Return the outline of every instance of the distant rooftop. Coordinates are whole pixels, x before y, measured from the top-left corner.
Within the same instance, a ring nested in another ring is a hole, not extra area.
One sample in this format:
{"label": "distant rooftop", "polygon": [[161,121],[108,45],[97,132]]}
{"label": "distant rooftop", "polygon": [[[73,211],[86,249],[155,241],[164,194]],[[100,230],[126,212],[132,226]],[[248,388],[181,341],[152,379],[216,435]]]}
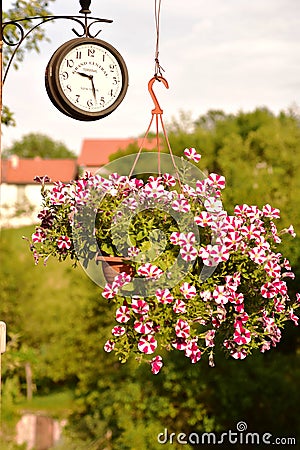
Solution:
{"label": "distant rooftop", "polygon": [[[142,144],[143,138],[134,139],[136,138],[122,138],[120,139],[85,139],[82,145],[81,152],[78,158],[78,165],[82,167],[101,167],[109,162],[109,156],[115,153],[119,150],[124,150],[131,144],[136,143],[139,148]],[[156,146],[156,139],[146,139],[142,147],[147,150],[153,150]]]}
{"label": "distant rooftop", "polygon": [[20,158],[16,156],[13,156],[8,159],[4,159],[1,161],[2,169],[2,183],[15,184],[29,184],[34,183],[34,178],[37,176],[42,176],[46,175],[53,181],[57,181],[68,182],[76,177],[77,173],[77,163],[76,159],[43,159],[39,157],[29,159]]}

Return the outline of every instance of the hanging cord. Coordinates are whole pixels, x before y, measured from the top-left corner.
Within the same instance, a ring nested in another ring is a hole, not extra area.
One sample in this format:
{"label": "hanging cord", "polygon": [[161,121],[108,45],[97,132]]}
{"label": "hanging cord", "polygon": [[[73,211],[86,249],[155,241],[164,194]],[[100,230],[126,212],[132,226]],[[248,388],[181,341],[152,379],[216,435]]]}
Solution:
{"label": "hanging cord", "polygon": [[161,158],[160,160],[161,145],[159,133],[159,122],[161,125],[164,136],[175,171],[180,189],[182,190],[182,186],[179,174],[165,128],[162,117],[163,111],[160,106],[153,90],[153,85],[155,81],[163,82],[165,87],[169,88],[167,80],[162,75],[162,71],[164,71],[159,62],[159,50],[160,28],[160,22],[161,0],[155,0],[155,13],[156,35],[155,65],[155,70],[154,77],[148,82],[148,89],[154,103],[155,108],[152,111],[152,116],[146,132],[143,138],[129,175],[129,179],[132,176],[148,135],[155,116],[156,132],[156,142],[158,154],[158,174],[161,175]]}
{"label": "hanging cord", "polygon": [[155,0],[155,15],[156,35],[156,40],[155,61],[155,68],[154,77],[157,78],[158,76],[162,76],[162,71],[164,71],[159,62],[159,49],[160,29],[160,18],[161,4],[161,0]]}

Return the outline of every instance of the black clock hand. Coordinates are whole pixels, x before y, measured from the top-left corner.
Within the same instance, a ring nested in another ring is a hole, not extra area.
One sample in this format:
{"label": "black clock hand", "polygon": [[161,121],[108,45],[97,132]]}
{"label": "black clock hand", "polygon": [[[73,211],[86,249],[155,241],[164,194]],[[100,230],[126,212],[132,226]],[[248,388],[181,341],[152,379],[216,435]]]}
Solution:
{"label": "black clock hand", "polygon": [[92,83],[92,90],[95,101],[96,101],[96,92],[93,80],[93,74],[92,76],[91,74],[90,79]]}
{"label": "black clock hand", "polygon": [[90,75],[83,72],[75,72],[81,76],[86,77],[90,79],[92,83],[92,90],[95,101],[96,99],[96,92],[93,80],[93,75]]}
{"label": "black clock hand", "polygon": [[81,76],[86,77],[90,79],[92,79],[93,76],[85,73],[83,72],[75,72]]}

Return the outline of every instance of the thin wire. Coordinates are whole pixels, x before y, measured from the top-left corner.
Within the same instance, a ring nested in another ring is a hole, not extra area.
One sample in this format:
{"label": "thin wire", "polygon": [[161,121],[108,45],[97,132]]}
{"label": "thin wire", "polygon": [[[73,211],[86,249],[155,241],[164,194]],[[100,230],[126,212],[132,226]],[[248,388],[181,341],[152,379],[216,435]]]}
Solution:
{"label": "thin wire", "polygon": [[161,4],[161,0],[155,0],[155,15],[156,35],[156,40],[155,61],[155,71],[154,75],[155,77],[160,76],[162,76],[162,71],[164,71],[159,62],[159,48],[160,28],[160,18]]}

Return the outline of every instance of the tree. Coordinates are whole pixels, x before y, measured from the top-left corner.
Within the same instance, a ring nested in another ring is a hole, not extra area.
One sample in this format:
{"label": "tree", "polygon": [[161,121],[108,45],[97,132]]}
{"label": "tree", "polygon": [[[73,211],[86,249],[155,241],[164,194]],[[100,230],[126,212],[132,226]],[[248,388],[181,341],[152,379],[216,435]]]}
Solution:
{"label": "tree", "polygon": [[37,133],[31,133],[26,135],[19,141],[14,142],[10,148],[4,150],[3,157],[8,157],[12,155],[16,155],[22,158],[33,158],[38,156],[44,159],[51,159],[76,158],[76,155],[70,150],[61,142],[52,140],[51,138],[45,135]]}
{"label": "tree", "polygon": [[[23,0],[16,0],[12,2],[11,6],[8,10],[3,12],[3,22],[15,20],[27,17],[41,16],[51,14],[48,8],[48,4],[55,0],[35,0],[31,1]],[[19,65],[24,59],[26,51],[34,51],[39,52],[39,46],[40,42],[46,39],[46,34],[44,28],[38,27],[27,37],[22,45],[18,50],[15,56],[13,67],[18,70]],[[4,34],[5,40],[11,42],[18,42],[19,34],[17,27],[12,25],[5,27]],[[14,126],[16,124],[12,113],[7,106],[4,106],[2,113],[1,121],[6,125]],[[4,71],[12,55],[15,50],[15,46],[4,45],[3,52],[3,65]],[[31,27],[33,22],[25,21],[22,24],[26,33]]]}

